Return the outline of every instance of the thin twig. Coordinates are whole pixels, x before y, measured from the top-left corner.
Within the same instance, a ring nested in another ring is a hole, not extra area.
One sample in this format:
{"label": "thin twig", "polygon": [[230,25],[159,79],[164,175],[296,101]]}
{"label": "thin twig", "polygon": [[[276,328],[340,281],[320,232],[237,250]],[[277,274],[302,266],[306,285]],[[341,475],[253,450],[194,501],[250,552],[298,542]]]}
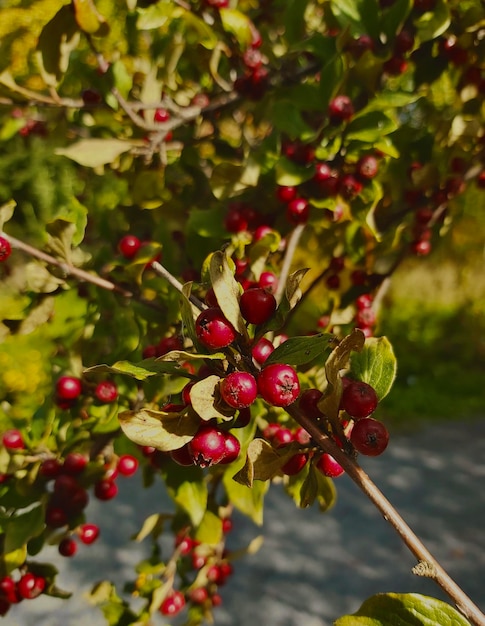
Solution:
{"label": "thin twig", "polygon": [[[163,278],[173,287],[182,294],[183,292],[183,287],[182,283],[175,278],[166,268],[157,261],[151,261],[151,268],[155,273]],[[197,297],[191,294],[188,299],[199,311],[203,311],[206,307]]]}
{"label": "thin twig", "polygon": [[306,224],[299,224],[294,228],[288,241],[284,258],[278,282],[278,286],[275,295],[277,303],[280,303],[286,288],[286,284],[297,247]]}
{"label": "thin twig", "polygon": [[350,477],[382,514],[384,518],[394,529],[408,548],[420,563],[426,564],[426,572],[452,600],[460,612],[475,626],[485,626],[485,616],[442,567],[404,520],[393,506],[377,487],[366,473],[351,456],[347,454],[327,435],[322,432],[316,422],[308,418],[299,412],[297,408],[290,405],[286,410],[304,429],[308,431],[318,446],[326,452],[332,455]]}

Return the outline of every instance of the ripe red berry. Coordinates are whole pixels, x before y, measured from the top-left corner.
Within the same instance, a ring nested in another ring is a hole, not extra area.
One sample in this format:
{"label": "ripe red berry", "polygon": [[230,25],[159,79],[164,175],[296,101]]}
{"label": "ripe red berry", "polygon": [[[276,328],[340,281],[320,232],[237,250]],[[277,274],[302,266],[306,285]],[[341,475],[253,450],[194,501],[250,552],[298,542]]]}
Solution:
{"label": "ripe red berry", "polygon": [[209,594],[206,587],[198,587],[191,590],[189,594],[190,601],[194,604],[199,604],[197,605],[204,604],[208,600]]}
{"label": "ripe red berry", "polygon": [[31,572],[28,572],[21,577],[17,584],[17,590],[21,598],[26,599],[31,599],[35,598],[40,595],[43,591],[46,583],[44,578],[40,576],[37,576]]}
{"label": "ripe red berry", "polygon": [[172,591],[172,593],[165,598],[162,602],[159,610],[162,615],[169,616],[175,616],[184,608],[185,604],[185,597],[181,592],[177,591]]}
{"label": "ripe red berry", "polygon": [[11,253],[11,247],[10,243],[5,237],[1,236],[0,237],[0,262],[2,262],[6,261],[9,257]]}
{"label": "ripe red berry", "polygon": [[51,458],[53,459],[47,459],[43,461],[40,467],[39,473],[46,478],[55,478],[60,474],[62,466],[58,459]]}
{"label": "ripe red berry", "polygon": [[2,438],[2,442],[5,448],[10,449],[8,450],[23,449],[25,446],[23,437],[20,431],[16,429],[9,429],[3,433]]}
{"label": "ripe red berry", "polygon": [[195,327],[197,338],[207,347],[213,349],[217,349],[225,347],[232,343],[236,337],[236,332],[233,326],[225,317],[221,310],[217,307],[213,307],[205,310],[200,313],[195,323]]}
{"label": "ripe red berry", "polygon": [[53,528],[60,528],[64,526],[68,523],[68,516],[66,512],[63,508],[56,506],[52,506],[48,505],[45,515],[45,522],[48,527]]}
{"label": "ripe red berry", "polygon": [[94,489],[94,493],[95,497],[102,501],[106,501],[111,499],[115,497],[118,492],[118,488],[115,482],[111,480],[107,479],[103,479],[95,483]]}
{"label": "ripe red berry", "polygon": [[63,376],[58,379],[56,385],[56,389],[57,397],[62,400],[73,400],[78,398],[82,391],[82,383],[80,379],[76,377],[68,376]]}
{"label": "ripe red berry", "polygon": [[225,452],[220,464],[230,464],[238,458],[240,451],[240,443],[238,439],[231,433],[224,432],[225,442]]}
{"label": "ripe red berry", "polygon": [[62,468],[63,472],[72,476],[82,473],[86,466],[88,461],[86,457],[82,453],[73,452],[66,455]]}
{"label": "ripe red berry", "polygon": [[338,290],[340,287],[341,282],[340,277],[336,274],[332,274],[327,277],[325,282],[328,289],[333,290]]}
{"label": "ripe red berry", "polygon": [[295,198],[288,203],[286,212],[286,216],[289,222],[296,225],[300,224],[304,224],[308,222],[310,211],[310,206],[307,200],[303,198]]}
{"label": "ripe red berry", "polygon": [[80,526],[79,531],[79,538],[81,542],[87,545],[92,544],[98,538],[100,531],[98,526],[94,524],[87,523]]}
{"label": "ripe red berry", "polygon": [[225,455],[226,451],[226,443],[224,433],[214,426],[208,425],[203,425],[197,432],[192,440],[188,444],[191,455],[195,464],[203,468],[219,463]]}
{"label": "ripe red berry", "polygon": [[118,396],[118,392],[116,384],[114,382],[106,380],[101,382],[96,386],[94,394],[99,401],[103,403],[110,403],[115,401]]}
{"label": "ripe red berry", "polygon": [[405,54],[413,49],[415,39],[413,33],[409,30],[404,29],[399,33],[397,35],[394,44],[394,51],[399,55]]}
{"label": "ripe red berry", "polygon": [[253,375],[247,372],[241,372],[237,371],[231,373],[221,381],[220,386],[221,395],[226,404],[234,408],[240,409],[250,406],[256,398],[257,394],[257,386],[256,381]]}
{"label": "ripe red berry", "polygon": [[136,254],[140,248],[142,244],[140,240],[136,236],[132,235],[126,235],[118,242],[118,250],[124,257],[128,259],[132,259]]}
{"label": "ripe red berry", "polygon": [[252,348],[251,352],[253,358],[258,364],[262,365],[266,361],[269,356],[275,349],[273,343],[268,339],[262,336]]}
{"label": "ripe red berry", "polygon": [[272,364],[262,369],[258,376],[257,382],[260,395],[270,404],[281,407],[288,406],[296,400],[299,394],[300,388],[298,376],[296,371],[291,366],[283,364]]}
{"label": "ripe red berry", "polygon": [[328,112],[331,122],[337,124],[341,122],[350,120],[354,113],[354,108],[352,102],[348,96],[344,95],[339,95],[334,98],[330,103],[328,108]]}
{"label": "ripe red berry", "polygon": [[272,294],[276,292],[278,285],[278,277],[274,273],[270,272],[262,272],[258,281],[258,286],[267,290]]}
{"label": "ripe red berry", "polygon": [[120,457],[117,464],[117,468],[120,474],[127,477],[131,476],[136,473],[139,464],[137,459],[131,455],[127,454]]}
{"label": "ripe red berry", "polygon": [[365,418],[356,422],[353,427],[350,437],[351,442],[357,451],[368,456],[378,456],[386,449],[389,441],[389,434],[385,425],[381,422],[372,418]]}
{"label": "ripe red berry", "polygon": [[307,454],[303,453],[298,453],[293,456],[282,466],[281,470],[284,474],[289,476],[293,476],[299,473],[303,468],[306,464],[308,460]]}
{"label": "ripe red berry", "polygon": [[362,183],[355,178],[352,174],[345,174],[340,181],[339,190],[343,197],[349,200],[353,198],[357,195],[362,191],[363,187]]}
{"label": "ripe red berry", "polygon": [[275,312],[277,305],[274,295],[265,289],[258,287],[247,289],[241,296],[239,303],[242,316],[247,321],[253,324],[261,324],[266,322]]}
{"label": "ripe red berry", "polygon": [[284,203],[287,203],[295,199],[297,192],[297,188],[294,186],[278,186],[277,188],[276,195],[279,200]]}
{"label": "ripe red berry", "polygon": [[369,180],[373,178],[377,175],[379,168],[379,164],[377,158],[371,155],[364,155],[358,162],[356,168],[357,173],[359,177],[365,180]]}
{"label": "ripe red berry", "polygon": [[169,111],[164,108],[157,108],[154,114],[154,122],[161,123],[167,122],[170,118],[171,117]]}
{"label": "ripe red berry", "polygon": [[427,239],[421,239],[412,243],[411,249],[416,256],[427,256],[431,252],[432,246],[431,242]]}
{"label": "ripe red berry", "polygon": [[170,455],[173,461],[175,461],[178,465],[182,466],[186,466],[186,467],[194,465],[194,460],[189,448],[188,444],[186,444],[180,448],[171,451]]}
{"label": "ripe red berry", "polygon": [[361,381],[351,381],[350,384],[346,385],[343,390],[340,404],[340,408],[346,411],[349,415],[355,419],[360,419],[368,417],[376,409],[378,402],[378,397],[373,387],[366,383]]}
{"label": "ripe red berry", "polygon": [[322,398],[323,394],[320,390],[313,388],[306,390],[302,392],[299,402],[299,407],[302,413],[307,417],[311,419],[318,419],[324,416],[320,410],[317,405]]}
{"label": "ripe red berry", "polygon": [[327,453],[323,453],[318,460],[315,465],[317,469],[325,475],[325,476],[335,478],[343,474],[344,470],[338,462],[334,458],[334,457]]}
{"label": "ripe red berry", "polygon": [[61,540],[58,547],[58,550],[61,555],[65,557],[71,557],[76,553],[77,549],[77,545],[73,538],[66,537]]}

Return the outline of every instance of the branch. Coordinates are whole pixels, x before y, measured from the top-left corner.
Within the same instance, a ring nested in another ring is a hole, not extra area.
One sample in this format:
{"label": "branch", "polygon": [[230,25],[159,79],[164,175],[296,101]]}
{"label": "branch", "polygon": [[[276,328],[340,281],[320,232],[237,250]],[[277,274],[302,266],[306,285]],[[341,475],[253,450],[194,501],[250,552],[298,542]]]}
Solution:
{"label": "branch", "polygon": [[292,232],[286,248],[285,256],[283,262],[279,278],[277,290],[275,296],[277,303],[280,303],[285,290],[288,277],[295,252],[303,232],[305,224],[298,224]]}
{"label": "branch", "polygon": [[433,579],[451,599],[462,614],[475,626],[485,626],[485,616],[480,610],[447,573],[378,488],[353,458],[347,454],[327,435],[322,433],[317,423],[301,414],[296,407],[290,406],[285,409],[312,437],[320,448],[333,456],[351,478],[381,513],[384,519],[391,525],[414,556],[418,559],[419,565],[412,572],[421,575],[425,575]]}
{"label": "branch", "polygon": [[[169,284],[182,294],[183,294],[183,285],[162,265],[157,261],[152,261],[150,267],[154,270],[156,274],[160,276],[169,282]],[[199,311],[203,311],[206,307],[197,297],[191,294],[188,299]]]}

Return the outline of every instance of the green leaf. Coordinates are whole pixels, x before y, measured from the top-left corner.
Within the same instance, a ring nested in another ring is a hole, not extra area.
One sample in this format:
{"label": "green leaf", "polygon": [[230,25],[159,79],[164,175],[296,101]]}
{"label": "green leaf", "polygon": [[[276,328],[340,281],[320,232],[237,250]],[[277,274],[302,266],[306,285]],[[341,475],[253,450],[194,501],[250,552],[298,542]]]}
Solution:
{"label": "green leaf", "polygon": [[365,382],[374,388],[379,399],[382,400],[389,392],[396,377],[397,363],[392,346],[386,337],[372,337],[366,339],[363,349],[358,353],[352,353],[350,360],[350,372],[352,377],[358,380]]}
{"label": "green leaf", "polygon": [[195,533],[195,539],[205,544],[214,545],[218,544],[222,539],[223,535],[221,518],[210,510],[206,510],[202,519]]}
{"label": "green leaf", "polygon": [[[84,370],[84,373],[100,373],[123,374],[141,381],[145,380],[151,376],[164,374],[173,375],[184,376],[188,377],[189,375],[186,369],[182,367],[178,361],[172,359],[179,359],[188,360],[194,358],[194,354],[182,351],[174,351],[156,359],[154,358],[146,359],[138,363],[134,363],[127,361],[118,361],[111,366],[104,364],[93,366]],[[217,355],[198,355],[198,358],[223,358],[224,355],[219,354]]]}
{"label": "green leaf", "polygon": [[70,53],[77,47],[80,37],[80,32],[70,5],[64,5],[56,14],[44,27],[39,37],[37,49],[37,57],[43,78],[48,85],[52,87],[56,87],[63,77],[68,68]]}
{"label": "green leaf", "polygon": [[11,200],[0,206],[0,231],[3,230],[4,224],[12,218],[16,206],[16,202],[13,200]]}
{"label": "green leaf", "polygon": [[367,599],[356,613],[339,618],[334,622],[335,626],[395,626],[399,624],[413,626],[470,626],[470,622],[465,619],[458,611],[443,601],[430,597],[414,593],[402,594],[390,593],[386,594],[377,594]]}
{"label": "green leaf", "polygon": [[290,43],[299,42],[304,38],[306,34],[305,12],[308,4],[308,0],[288,0],[285,2],[284,25],[284,36]]}
{"label": "green leaf", "polygon": [[344,66],[343,57],[340,52],[330,57],[324,65],[320,73],[320,85],[321,105],[322,109],[326,108],[332,98],[338,90],[344,76]]}
{"label": "green leaf", "polygon": [[224,315],[238,333],[247,338],[247,331],[245,323],[240,311],[239,303],[240,289],[239,283],[235,280],[233,271],[231,270],[226,253],[222,251],[215,251],[211,257],[209,268],[211,283],[218,303]]}
{"label": "green leaf", "polygon": [[376,142],[384,136],[394,132],[398,127],[397,122],[392,119],[382,111],[372,111],[357,116],[348,124],[347,140],[358,140],[363,142],[372,143]]}
{"label": "green leaf", "polygon": [[168,492],[170,496],[190,517],[193,525],[197,527],[202,521],[207,509],[208,490],[206,482],[203,479],[203,475],[200,468],[184,468],[179,472],[169,472],[166,477],[166,483]]}
{"label": "green leaf", "polygon": [[158,2],[145,8],[137,8],[137,28],[140,30],[147,30],[163,28],[165,26],[175,17],[179,16],[183,11],[181,7],[176,7],[170,2]]}
{"label": "green leaf", "polygon": [[388,41],[394,39],[396,35],[402,28],[406,19],[412,10],[413,4],[413,0],[396,0],[392,5],[382,12],[382,17],[380,25],[381,30],[386,36]]}
{"label": "green leaf", "polygon": [[375,38],[379,36],[379,31],[377,17],[380,11],[379,5],[374,0],[331,0],[332,12],[335,16],[343,29],[349,29],[352,34],[357,35],[362,34],[363,31]]}
{"label": "green leaf", "polygon": [[265,362],[265,366],[271,363],[285,363],[291,365],[303,365],[309,363],[315,359],[323,356],[327,357],[335,345],[335,336],[329,333],[327,334],[320,333],[320,334],[302,337],[291,337],[279,346],[273,351]]}
{"label": "green leaf", "polygon": [[325,476],[311,464],[307,472],[300,491],[300,498],[299,507],[304,508],[312,506],[316,500],[322,513],[328,510],[335,504],[336,498],[336,491],[333,480]]}
{"label": "green leaf", "polygon": [[45,529],[45,512],[43,506],[37,506],[27,512],[10,518],[5,531],[4,550],[8,554],[22,548],[30,539],[39,535]]}
{"label": "green leaf", "polygon": [[275,167],[276,179],[276,184],[283,186],[296,186],[311,179],[314,174],[314,169],[299,165],[284,157],[280,158]]}
{"label": "green leaf", "polygon": [[266,481],[271,479],[278,474],[281,468],[300,448],[299,444],[292,444],[279,448],[273,448],[267,441],[257,438],[250,442],[247,451],[246,463],[243,468],[238,471],[234,477],[234,481],[251,488],[254,480],[262,481]]}
{"label": "green leaf", "polygon": [[[92,0],[72,0],[72,5],[76,22],[81,30],[91,35],[104,36],[109,32],[109,27],[104,17],[100,14]],[[72,11],[71,7],[68,8]]]}
{"label": "green leaf", "polygon": [[111,163],[117,159],[120,155],[131,150],[135,145],[127,141],[116,139],[99,139],[93,138],[91,139],[82,139],[72,144],[66,148],[59,148],[55,150],[55,154],[66,157],[83,166],[94,168]]}
{"label": "green leaf", "polygon": [[226,8],[222,8],[219,12],[222,24],[225,31],[234,35],[241,48],[245,49],[251,44],[252,36],[250,21],[248,17],[243,13],[235,9]]}
{"label": "green leaf", "polygon": [[215,197],[219,200],[223,200],[234,197],[247,189],[256,187],[258,183],[260,171],[260,167],[255,161],[248,159],[247,163],[244,165],[227,162],[220,163],[214,167],[210,180],[212,191]]}
{"label": "green leaf", "polygon": [[296,105],[294,101],[290,100],[275,100],[270,114],[272,122],[277,129],[289,136],[291,140],[300,139],[304,141],[314,136],[315,132],[304,120],[301,112]]}
{"label": "green leaf", "polygon": [[414,25],[416,29],[416,36],[419,41],[423,42],[437,38],[447,30],[451,22],[451,13],[448,4],[445,0],[437,0],[432,10],[424,13],[414,20]]}
{"label": "green leaf", "polygon": [[200,417],[194,412],[190,410],[182,413],[158,411],[147,409],[136,411],[129,410],[121,412],[118,417],[121,428],[127,437],[137,444],[144,446],[151,446],[163,451],[171,451],[181,447],[192,439],[200,425]]}
{"label": "green leaf", "polygon": [[270,481],[259,481],[253,484],[252,488],[235,481],[230,474],[226,472],[223,479],[224,486],[228,497],[232,505],[242,513],[250,518],[256,525],[262,525],[263,521],[264,497],[270,485]]}
{"label": "green leaf", "polygon": [[145,519],[140,530],[136,534],[132,536],[132,540],[139,542],[143,541],[147,536],[151,535],[156,538],[163,532],[163,527],[166,521],[170,520],[174,517],[172,515],[162,514],[152,514]]}
{"label": "green leaf", "polygon": [[417,93],[395,92],[387,92],[385,93],[381,93],[374,98],[354,119],[361,117],[372,111],[385,111],[387,110],[405,107],[415,102],[423,96]]}

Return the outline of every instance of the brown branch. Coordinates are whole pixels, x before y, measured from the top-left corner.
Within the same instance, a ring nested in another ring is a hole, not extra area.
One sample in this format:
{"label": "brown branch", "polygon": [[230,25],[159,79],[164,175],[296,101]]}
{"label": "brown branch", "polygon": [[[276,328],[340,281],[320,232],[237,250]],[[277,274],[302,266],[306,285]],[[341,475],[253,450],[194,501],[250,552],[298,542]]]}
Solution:
{"label": "brown branch", "polygon": [[309,433],[320,448],[333,456],[351,478],[381,513],[384,519],[391,525],[414,556],[418,559],[419,563],[415,572],[420,575],[426,575],[433,579],[451,599],[462,614],[475,626],[485,626],[485,616],[442,567],[383,494],[365,472],[351,456],[342,451],[332,439],[321,431],[317,423],[301,414],[296,407],[290,405],[286,410]]}

